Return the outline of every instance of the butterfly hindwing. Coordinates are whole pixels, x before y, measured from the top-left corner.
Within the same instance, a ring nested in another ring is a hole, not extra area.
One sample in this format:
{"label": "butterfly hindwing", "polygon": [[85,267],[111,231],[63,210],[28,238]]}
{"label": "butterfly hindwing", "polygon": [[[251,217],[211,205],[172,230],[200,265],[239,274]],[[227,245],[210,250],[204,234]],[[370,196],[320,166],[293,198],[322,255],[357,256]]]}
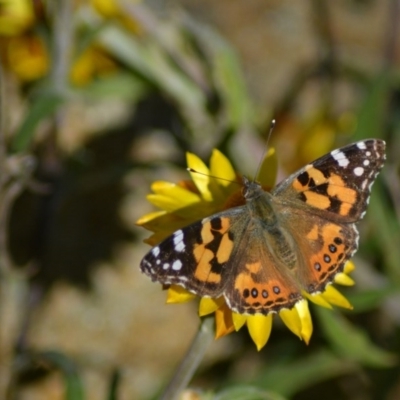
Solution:
{"label": "butterfly hindwing", "polygon": [[289,269],[272,254],[268,247],[269,233],[261,231],[262,227],[258,220],[254,222],[239,239],[238,244],[228,266],[233,273],[226,277],[227,283],[224,292],[225,299],[230,308],[237,313],[252,314],[260,313],[266,315],[272,312],[277,312],[283,308],[292,308],[296,302],[301,299],[301,288],[296,279]]}
{"label": "butterfly hindwing", "polygon": [[[310,294],[323,292],[326,286],[333,281],[336,274],[343,271],[345,263],[350,259],[357,249],[358,245],[358,232],[355,224],[338,224],[317,216],[304,221],[304,215],[300,212],[294,210],[291,216],[290,232],[293,236],[297,244],[298,254],[297,253],[298,265],[296,275],[298,282],[300,282],[302,289]],[[297,229],[291,229],[292,226]]]}

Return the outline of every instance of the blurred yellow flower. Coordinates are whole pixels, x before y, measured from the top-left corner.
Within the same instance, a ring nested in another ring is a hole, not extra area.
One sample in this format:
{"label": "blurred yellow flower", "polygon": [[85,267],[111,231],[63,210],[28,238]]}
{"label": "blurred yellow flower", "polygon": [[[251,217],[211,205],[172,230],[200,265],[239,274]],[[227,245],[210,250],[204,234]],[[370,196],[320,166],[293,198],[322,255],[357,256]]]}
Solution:
{"label": "blurred yellow flower", "polygon": [[22,33],[32,26],[35,19],[32,0],[0,0],[0,36],[14,36]]}
{"label": "blurred yellow flower", "polygon": [[116,0],[90,0],[93,8],[102,16],[107,19],[114,19],[118,21],[129,30],[136,33],[140,32],[140,27],[138,23],[127,13],[124,7],[129,6],[129,3],[137,3],[139,0],[132,0],[123,2]]}
{"label": "blurred yellow flower", "polygon": [[31,81],[43,77],[49,71],[49,59],[47,51],[42,40],[37,36],[27,34],[27,35],[12,37],[7,41],[6,54],[6,61],[9,69],[13,72],[23,81]]}
{"label": "blurred yellow flower", "polygon": [[75,61],[72,66],[70,73],[70,78],[72,83],[78,86],[82,86],[88,84],[92,79],[110,74],[116,71],[117,66],[113,59],[103,50],[96,46],[91,46],[84,51]]}
{"label": "blurred yellow flower", "polygon": [[[178,229],[212,214],[245,203],[238,186],[241,181],[227,158],[217,150],[213,150],[209,169],[195,154],[187,153],[187,164],[191,172],[192,181],[186,181],[175,184],[167,182],[154,182],[152,186],[153,194],[148,194],[147,199],[162,210],[145,215],[136,223],[155,233],[145,242],[155,245]],[[250,335],[258,350],[262,349],[268,341],[271,331],[274,314],[265,315],[261,314],[249,315],[239,314],[231,310],[225,301],[224,297],[214,298],[203,297],[200,301],[199,308],[199,315],[204,316],[214,313],[216,326],[216,339],[239,329],[246,325]],[[330,308],[334,305],[346,308],[352,308],[347,299],[336,290],[332,285],[328,285],[323,293],[317,294],[302,293],[303,298],[290,309],[282,309],[277,313],[287,328],[302,340],[308,343],[312,334],[313,328],[312,321],[308,306],[308,300],[318,305]],[[260,168],[258,180],[265,189],[270,189],[274,186],[277,168],[277,161],[275,152],[272,148],[266,156]],[[167,303],[183,303],[197,297],[178,285],[170,285],[167,294]],[[343,272],[336,275],[335,283],[346,285],[353,285],[353,280],[347,275],[355,268],[352,263],[348,262]]]}

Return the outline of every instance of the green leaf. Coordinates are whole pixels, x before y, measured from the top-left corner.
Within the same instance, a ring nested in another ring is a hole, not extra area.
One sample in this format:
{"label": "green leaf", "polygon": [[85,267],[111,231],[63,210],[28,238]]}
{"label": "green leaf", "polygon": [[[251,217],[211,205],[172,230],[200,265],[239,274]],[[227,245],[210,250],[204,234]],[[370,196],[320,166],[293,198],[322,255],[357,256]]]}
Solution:
{"label": "green leaf", "polygon": [[146,90],[149,90],[149,86],[144,81],[139,79],[131,74],[123,73],[117,73],[97,80],[82,89],[75,90],[80,95],[98,100],[100,98],[116,98],[129,101],[135,101],[142,97]]}
{"label": "green leaf", "polygon": [[400,227],[395,213],[392,206],[389,204],[381,186],[379,180],[378,180],[375,185],[370,201],[368,216],[368,220],[373,227],[371,230],[378,233],[374,236],[381,250],[384,261],[384,267],[389,279],[400,287]]}
{"label": "green leaf", "polygon": [[253,383],[260,387],[264,387],[272,392],[277,392],[286,397],[290,398],[295,394],[322,381],[357,371],[358,367],[353,363],[340,358],[326,350],[321,350],[302,358],[298,361],[288,361],[279,365],[275,364],[261,372],[257,378]]}
{"label": "green leaf", "polygon": [[47,93],[33,99],[29,110],[24,120],[16,134],[12,143],[12,151],[19,152],[25,151],[32,141],[37,125],[44,119],[54,114],[58,108],[63,102],[63,98],[59,95]]}
{"label": "green leaf", "polygon": [[393,286],[376,289],[363,290],[359,292],[354,292],[346,294],[346,297],[353,306],[354,308],[353,312],[358,313],[369,311],[381,306],[382,302],[390,296],[396,294],[400,293],[400,288]]}
{"label": "green leaf", "polygon": [[363,365],[372,367],[381,368],[393,366],[396,362],[396,356],[380,348],[373,344],[365,332],[350,323],[340,314],[330,310],[325,310],[319,307],[314,307],[318,317],[319,321],[327,339],[330,343],[333,349],[340,355],[348,360],[355,361]]}
{"label": "green leaf", "polygon": [[109,388],[109,392],[107,398],[109,400],[118,400],[118,390],[120,386],[121,382],[121,374],[120,370],[116,369],[115,369],[112,374],[110,381]]}
{"label": "green leaf", "polygon": [[383,131],[383,125],[386,107],[386,102],[388,98],[388,92],[390,88],[390,75],[386,72],[384,72],[376,77],[376,78],[368,89],[368,93],[358,113],[358,118],[357,127],[353,137],[354,141],[363,139],[367,137],[382,137]]}
{"label": "green leaf", "polygon": [[77,368],[75,364],[65,355],[59,352],[55,351],[46,351],[39,354],[41,358],[48,362],[52,364],[58,369],[62,372],[65,381],[66,391],[65,400],[85,400],[84,391],[82,382]]}
{"label": "green leaf", "polygon": [[189,78],[172,63],[167,55],[154,41],[136,38],[115,27],[110,26],[105,28],[100,32],[99,37],[102,44],[117,58],[142,76],[154,85],[167,93],[175,99],[183,108],[198,109],[203,109],[206,103],[206,99],[200,88],[195,85]]}
{"label": "green leaf", "polygon": [[235,129],[239,129],[250,124],[254,118],[254,106],[252,106],[241,69],[239,61],[235,52],[220,36],[207,29],[208,46],[212,48],[213,54],[213,66],[212,71],[216,87],[218,88],[218,92],[222,99],[226,111],[227,119],[227,125]]}

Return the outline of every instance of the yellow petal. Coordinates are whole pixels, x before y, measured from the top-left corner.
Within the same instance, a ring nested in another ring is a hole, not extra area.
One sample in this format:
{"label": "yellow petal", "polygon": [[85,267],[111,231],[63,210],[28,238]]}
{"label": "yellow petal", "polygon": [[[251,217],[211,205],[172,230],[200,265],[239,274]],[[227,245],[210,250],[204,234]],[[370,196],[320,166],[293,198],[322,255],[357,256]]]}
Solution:
{"label": "yellow petal", "polygon": [[168,182],[162,181],[154,181],[151,186],[152,191],[157,195],[165,196],[169,197],[176,202],[179,208],[188,206],[195,203],[200,202],[200,198],[197,194],[190,191],[176,184]]}
{"label": "yellow petal", "polygon": [[171,285],[167,292],[167,298],[166,303],[169,304],[182,303],[187,302],[192,300],[197,296],[189,292],[182,287],[177,285]]}
{"label": "yellow petal", "polygon": [[203,199],[207,201],[212,201],[213,197],[211,191],[209,190],[210,178],[210,171],[200,158],[193,154],[188,152],[186,155],[188,167],[192,169],[197,172],[190,172],[191,177],[196,186],[201,194]]}
{"label": "yellow petal", "polygon": [[264,158],[260,167],[260,170],[256,178],[260,183],[262,185],[270,188],[274,187],[277,175],[278,165],[278,161],[276,153],[275,148],[269,148],[267,153]]}
{"label": "yellow petal", "polygon": [[201,201],[197,195],[194,195],[196,198],[193,197],[193,193],[189,192],[182,188],[181,197],[177,197],[169,195],[155,194],[150,194],[146,196],[147,200],[151,203],[157,207],[169,212],[173,212],[183,208],[191,203],[198,203]]}
{"label": "yellow petal", "polygon": [[348,261],[345,265],[344,267],[344,271],[342,271],[346,274],[350,274],[353,270],[354,272],[355,267],[354,263],[352,261]]}
{"label": "yellow petal", "polygon": [[224,298],[222,297],[216,299],[214,298],[210,298],[202,297],[200,301],[198,313],[199,313],[199,316],[204,316],[210,314],[214,312],[224,304],[225,302]]}
{"label": "yellow petal", "polygon": [[272,324],[272,314],[265,316],[261,314],[251,315],[247,316],[247,324],[249,333],[253,341],[256,345],[258,352],[264,347],[268,340],[271,332]]}
{"label": "yellow petal", "polygon": [[346,286],[352,286],[355,284],[354,280],[344,273],[339,273],[335,275],[334,280],[335,283]]}
{"label": "yellow petal", "polygon": [[237,314],[239,313],[232,312],[232,318],[234,326],[236,331],[240,330],[246,322],[247,320],[247,316],[242,314]]}
{"label": "yellow petal", "polygon": [[225,303],[215,311],[215,319],[216,327],[215,338],[217,339],[230,333],[234,331],[235,329],[232,318],[232,312]]}
{"label": "yellow petal", "polygon": [[164,231],[169,233],[169,235],[184,226],[189,224],[193,220],[187,220],[182,218],[175,213],[168,213],[165,211],[163,211],[147,214],[136,222],[136,223],[148,230],[159,233]]}
{"label": "yellow petal", "polygon": [[282,320],[289,330],[290,330],[302,340],[302,333],[301,335],[302,326],[300,318],[297,310],[294,306],[292,309],[282,309],[279,313],[279,315]]}
{"label": "yellow petal", "polygon": [[322,297],[330,303],[334,305],[349,309],[350,309],[354,308],[352,306],[346,298],[336,289],[331,285],[328,285],[325,289],[325,290],[321,295]]}
{"label": "yellow petal", "polygon": [[140,226],[146,224],[146,223],[155,219],[166,214],[167,212],[162,210],[161,211],[157,211],[149,213],[143,216],[136,221],[136,224]]}
{"label": "yellow petal", "polygon": [[220,185],[225,187],[231,185],[229,184],[233,183],[228,181],[236,181],[236,174],[230,162],[227,157],[218,150],[214,149],[211,156],[210,161],[210,175],[225,179],[225,180],[218,181]]}
{"label": "yellow petal", "polygon": [[313,328],[311,316],[309,312],[308,304],[307,300],[303,299],[295,303],[295,307],[298,313],[301,323],[301,336],[306,343],[307,345],[309,342],[310,338],[312,334]]}
{"label": "yellow petal", "polygon": [[302,293],[303,297],[304,297],[312,302],[317,305],[330,309],[332,309],[332,307],[329,302],[326,301],[321,295],[322,294],[310,294],[306,292],[303,291]]}

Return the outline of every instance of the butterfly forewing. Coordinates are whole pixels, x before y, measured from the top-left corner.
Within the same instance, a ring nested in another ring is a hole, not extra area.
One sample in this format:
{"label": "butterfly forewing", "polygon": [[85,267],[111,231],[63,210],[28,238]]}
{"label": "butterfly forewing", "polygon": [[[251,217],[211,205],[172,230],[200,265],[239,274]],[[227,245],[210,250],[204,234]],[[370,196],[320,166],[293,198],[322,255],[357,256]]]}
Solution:
{"label": "butterfly forewing", "polygon": [[344,222],[355,222],[363,217],[368,203],[372,185],[384,163],[385,157],[385,142],[376,138],[355,143],[333,151],[307,165],[277,186],[273,193],[277,199],[288,201],[296,207],[303,203],[307,204],[309,212],[317,212],[327,219],[332,219]]}
{"label": "butterfly forewing", "polygon": [[226,282],[223,278],[223,273],[226,269],[226,265],[231,256],[234,245],[232,224],[239,225],[243,214],[243,207],[238,207],[204,219],[177,231],[171,236],[155,247],[144,257],[141,263],[141,269],[155,281],[165,284],[177,284],[198,295],[216,297],[221,295]]}

